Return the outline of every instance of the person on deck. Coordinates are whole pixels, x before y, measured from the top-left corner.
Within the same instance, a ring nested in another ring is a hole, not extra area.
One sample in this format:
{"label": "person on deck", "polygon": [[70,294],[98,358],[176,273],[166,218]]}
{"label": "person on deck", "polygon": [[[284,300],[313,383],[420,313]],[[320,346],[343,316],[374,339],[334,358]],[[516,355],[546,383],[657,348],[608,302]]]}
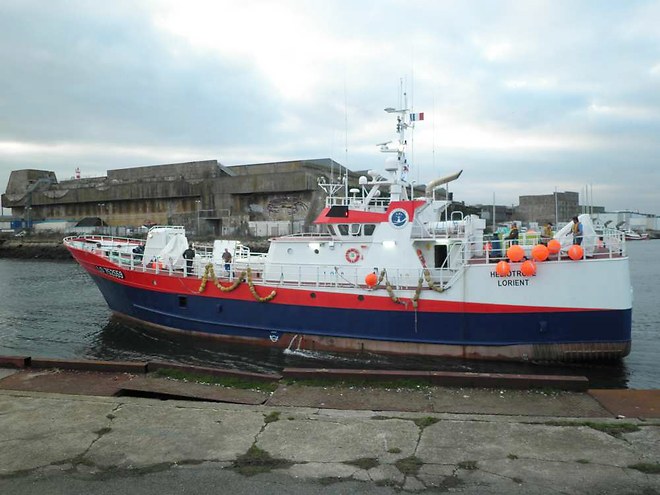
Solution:
{"label": "person on deck", "polygon": [[229,273],[231,269],[232,256],[230,252],[229,252],[227,248],[225,248],[225,250],[222,255],[222,259],[224,263],[224,267],[226,272],[229,274]]}
{"label": "person on deck", "polygon": [[553,224],[549,221],[543,228],[541,234],[541,243],[545,245],[552,239],[554,235],[553,230]]}
{"label": "person on deck", "polygon": [[573,243],[576,245],[581,245],[583,238],[583,226],[576,215],[572,219],[573,223],[572,227],[573,239]]}
{"label": "person on deck", "polygon": [[514,222],[511,227],[511,229],[508,235],[505,239],[510,241],[510,245],[517,245],[518,243],[519,233],[517,225]]}
{"label": "person on deck", "polygon": [[189,276],[193,274],[193,261],[195,257],[195,251],[192,244],[189,244],[188,248],[184,251],[182,256],[186,261],[186,276]]}
{"label": "person on deck", "polygon": [[139,245],[133,248],[132,251],[134,254],[134,258],[136,262],[142,261],[144,253],[145,248],[144,244],[139,244]]}

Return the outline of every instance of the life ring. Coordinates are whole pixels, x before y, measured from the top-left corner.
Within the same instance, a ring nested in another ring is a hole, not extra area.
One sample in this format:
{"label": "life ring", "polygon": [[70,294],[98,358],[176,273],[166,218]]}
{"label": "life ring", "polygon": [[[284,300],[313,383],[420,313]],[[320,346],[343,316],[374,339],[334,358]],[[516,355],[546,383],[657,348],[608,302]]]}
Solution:
{"label": "life ring", "polygon": [[359,251],[355,248],[351,248],[346,251],[345,256],[346,260],[350,263],[355,263],[360,260],[361,256]]}

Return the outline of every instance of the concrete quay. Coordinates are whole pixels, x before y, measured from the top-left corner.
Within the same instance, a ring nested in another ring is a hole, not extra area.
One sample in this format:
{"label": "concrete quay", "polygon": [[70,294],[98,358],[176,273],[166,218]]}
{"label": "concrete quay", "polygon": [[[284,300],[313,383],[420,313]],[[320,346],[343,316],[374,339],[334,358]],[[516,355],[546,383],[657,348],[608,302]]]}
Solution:
{"label": "concrete quay", "polygon": [[[516,494],[660,494],[660,420],[658,410],[659,391],[638,391],[637,410],[624,391],[596,391],[522,390],[449,387],[389,388],[354,386],[302,386],[295,383],[279,383],[273,392],[231,389],[123,372],[89,372],[42,368],[28,369],[0,369],[0,492],[5,493],[222,493],[417,493]],[[161,397],[187,394],[199,400],[159,400],[115,394],[117,390],[161,390]],[[636,412],[636,416],[617,419],[619,402]]]}

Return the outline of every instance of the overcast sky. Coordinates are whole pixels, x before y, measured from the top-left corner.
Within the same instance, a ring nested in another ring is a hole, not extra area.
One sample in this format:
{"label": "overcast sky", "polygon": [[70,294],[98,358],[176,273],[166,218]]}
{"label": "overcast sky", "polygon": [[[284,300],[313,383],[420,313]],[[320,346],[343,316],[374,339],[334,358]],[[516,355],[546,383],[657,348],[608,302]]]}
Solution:
{"label": "overcast sky", "polygon": [[4,192],[11,169],[35,168],[55,171],[59,180],[70,179],[79,166],[84,177],[103,176],[108,169],[217,158],[224,165],[329,157],[352,169],[382,168],[385,157],[374,144],[393,138],[395,122],[382,109],[398,104],[402,80],[414,112],[425,112],[426,120],[416,126],[409,155],[413,164],[410,176],[420,183],[462,169],[463,175],[452,187],[457,200],[480,203],[517,204],[519,195],[593,189],[593,202],[610,210],[627,209],[660,214],[660,1],[474,1],[410,0],[206,1],[0,0],[0,190]]}

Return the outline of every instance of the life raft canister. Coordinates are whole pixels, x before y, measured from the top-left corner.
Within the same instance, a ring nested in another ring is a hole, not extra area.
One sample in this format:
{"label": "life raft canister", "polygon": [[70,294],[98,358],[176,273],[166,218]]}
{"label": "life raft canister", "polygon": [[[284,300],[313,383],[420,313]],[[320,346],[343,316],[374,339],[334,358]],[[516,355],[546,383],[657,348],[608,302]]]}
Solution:
{"label": "life raft canister", "polygon": [[350,263],[355,263],[360,260],[361,256],[359,251],[355,248],[351,248],[346,251],[345,256],[346,260]]}

